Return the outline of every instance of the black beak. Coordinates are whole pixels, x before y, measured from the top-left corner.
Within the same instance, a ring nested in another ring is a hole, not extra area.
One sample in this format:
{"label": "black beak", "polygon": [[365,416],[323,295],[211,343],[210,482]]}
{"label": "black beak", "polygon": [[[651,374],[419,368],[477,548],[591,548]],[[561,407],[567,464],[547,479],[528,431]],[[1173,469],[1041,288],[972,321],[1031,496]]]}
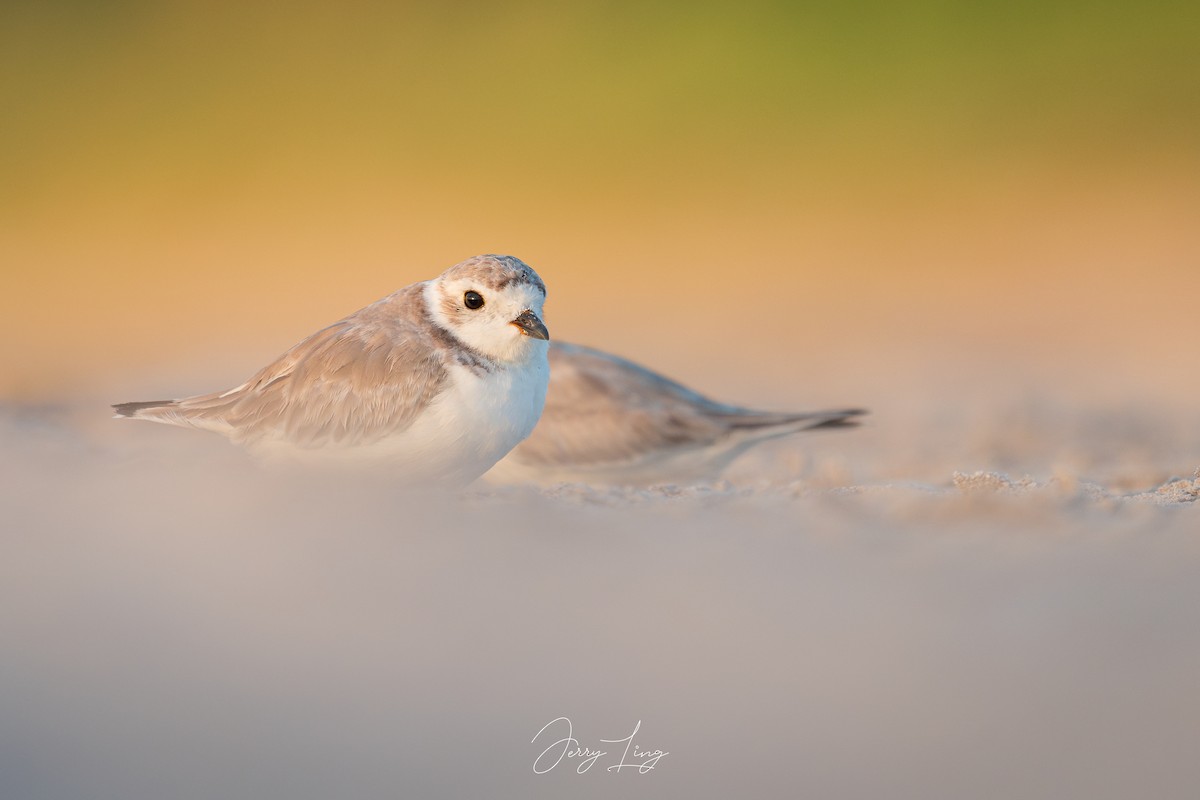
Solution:
{"label": "black beak", "polygon": [[535,313],[527,309],[510,323],[515,326],[525,335],[535,338],[545,340],[549,340],[549,334],[547,329],[543,322],[539,319]]}

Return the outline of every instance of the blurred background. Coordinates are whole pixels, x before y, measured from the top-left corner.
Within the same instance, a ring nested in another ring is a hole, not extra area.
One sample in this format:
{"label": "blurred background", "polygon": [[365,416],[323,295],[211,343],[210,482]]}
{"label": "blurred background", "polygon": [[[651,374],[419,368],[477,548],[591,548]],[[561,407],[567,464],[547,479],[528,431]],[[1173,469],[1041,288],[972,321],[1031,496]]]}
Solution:
{"label": "blurred background", "polygon": [[329,3],[78,2],[6,3],[0,13],[0,264],[0,396],[34,402],[85,392],[113,402],[144,392],[177,396],[235,384],[306,334],[398,288],[479,252],[515,253],[537,268],[549,284],[551,333],[631,356],[723,399],[800,407],[835,403],[887,408],[951,405],[1003,391],[1033,390],[1115,402],[1191,403],[1200,245],[1200,12],[1184,2],[919,2],[905,3],[647,2]]}

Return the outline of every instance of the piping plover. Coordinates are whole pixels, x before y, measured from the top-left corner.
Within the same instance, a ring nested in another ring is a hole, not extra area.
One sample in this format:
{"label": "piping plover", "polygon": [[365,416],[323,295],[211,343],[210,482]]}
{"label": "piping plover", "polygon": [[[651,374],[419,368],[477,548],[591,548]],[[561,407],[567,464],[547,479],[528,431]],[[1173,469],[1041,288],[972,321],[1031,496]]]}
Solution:
{"label": "piping plover", "polygon": [[548,383],[548,332],[542,320],[546,287],[535,271],[514,256],[481,255],[460,263],[434,279],[406,287],[309,336],[244,383],[227,391],[175,400],[115,404],[116,415],[218,432],[266,458],[305,462],[376,465],[410,481],[464,485],[480,476],[532,431],[542,411]]}
{"label": "piping plover", "polygon": [[488,475],[488,479],[503,482],[527,480],[612,483],[630,485],[712,478],[745,450],[765,440],[804,430],[854,426],[863,409],[844,409],[802,413],[759,411],[715,402],[674,381],[620,357],[578,345],[555,342],[549,347],[550,385],[543,414],[532,435],[513,450]]}

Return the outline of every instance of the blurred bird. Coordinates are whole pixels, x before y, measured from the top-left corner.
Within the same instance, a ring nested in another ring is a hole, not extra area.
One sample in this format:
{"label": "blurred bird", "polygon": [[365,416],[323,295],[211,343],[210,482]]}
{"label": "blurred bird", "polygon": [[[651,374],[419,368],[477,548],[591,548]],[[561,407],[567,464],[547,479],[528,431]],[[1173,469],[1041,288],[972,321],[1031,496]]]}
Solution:
{"label": "blurred bird", "polygon": [[765,440],[813,429],[854,427],[863,409],[845,409],[800,413],[759,411],[715,402],[680,384],[626,359],[584,346],[555,342],[549,347],[550,385],[542,417],[531,436],[520,444],[487,475],[496,481],[585,482],[637,485],[713,478],[742,452]]}
{"label": "blurred bird", "polygon": [[263,456],[303,462],[375,465],[401,478],[426,483],[466,484],[484,473],[532,431],[543,408],[548,380],[547,346],[549,335],[542,319],[546,290],[543,281],[529,266],[513,256],[482,255],[460,263],[434,279],[406,287],[309,336],[244,383],[227,391],[177,400],[123,403],[113,406],[118,417],[135,418],[217,432]]}

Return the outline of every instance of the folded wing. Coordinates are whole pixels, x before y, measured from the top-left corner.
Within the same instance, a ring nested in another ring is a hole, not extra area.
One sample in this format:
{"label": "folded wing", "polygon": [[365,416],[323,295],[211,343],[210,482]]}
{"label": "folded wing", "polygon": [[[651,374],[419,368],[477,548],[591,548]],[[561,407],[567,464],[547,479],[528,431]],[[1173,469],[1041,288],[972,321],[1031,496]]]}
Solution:
{"label": "folded wing", "polygon": [[117,415],[215,431],[243,444],[280,436],[301,447],[366,445],[407,428],[440,391],[447,376],[442,355],[416,328],[386,315],[385,310],[371,306],[308,337],[243,384],[231,390],[176,400],[115,404]]}

